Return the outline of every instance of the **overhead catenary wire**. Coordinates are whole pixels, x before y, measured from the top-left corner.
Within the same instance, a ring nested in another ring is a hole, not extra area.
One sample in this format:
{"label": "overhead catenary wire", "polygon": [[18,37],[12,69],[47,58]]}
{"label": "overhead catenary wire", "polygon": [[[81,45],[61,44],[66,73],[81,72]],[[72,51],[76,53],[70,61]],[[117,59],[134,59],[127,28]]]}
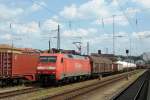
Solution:
{"label": "overhead catenary wire", "polygon": [[124,16],[127,20],[130,25],[132,30],[135,31],[136,31],[136,30],[132,23],[129,19],[126,13],[121,6],[118,0],[116,0],[118,5],[118,6],[122,12]]}
{"label": "overhead catenary wire", "polygon": [[[91,19],[83,20],[78,20],[72,21],[74,20],[65,21],[64,19],[62,20],[58,19],[60,20],[56,20],[57,22],[62,23],[68,23],[69,25],[68,24],[70,30],[72,27],[73,22],[74,24],[79,22],[82,23],[86,23],[84,22],[88,23],[86,22],[92,23],[90,22],[96,20],[94,19],[93,19],[89,20]],[[27,24],[23,22],[21,22],[17,23],[19,22],[11,22],[11,24],[25,25]],[[110,16],[106,17],[102,17],[103,21],[104,22],[105,22],[104,19],[107,20],[109,18],[113,18],[113,16]],[[42,25],[41,26],[42,20],[40,20],[36,23],[40,23],[38,25],[40,28]],[[116,18],[118,16],[123,16],[125,15],[119,14],[115,14]],[[104,29],[104,26],[101,27]],[[106,32],[109,33],[111,32]],[[127,12],[126,14],[128,14]],[[103,23],[102,25],[104,25]],[[128,17],[128,19],[129,19],[129,18]],[[133,25],[132,24],[132,26],[133,26]],[[105,31],[106,31],[106,30],[105,29]]]}
{"label": "overhead catenary wire", "polygon": [[[128,17],[126,17],[128,19],[128,22],[129,22],[130,26],[131,26],[133,31],[137,33],[139,32],[139,28],[138,25],[139,25],[139,22],[137,17],[137,13],[138,11],[135,12],[136,14],[135,14],[135,27],[133,27],[134,25],[130,21]],[[141,50],[139,50],[141,46],[142,47],[143,45],[142,45],[142,40],[139,38],[140,39],[139,41],[140,43],[138,43],[139,45],[138,49],[137,46],[136,46],[136,51],[135,52],[138,50],[140,52]],[[143,8],[143,9],[139,9],[140,12],[141,14],[142,12],[149,11],[150,10],[150,8]],[[122,10],[125,16],[127,16],[127,14],[125,14],[125,12],[123,11],[123,8],[120,6],[119,2],[118,5],[120,8]],[[131,43],[130,43],[130,56],[131,56]],[[131,39],[130,39],[130,42],[131,42]],[[118,2],[118,1],[117,1]],[[131,37],[130,37],[131,38]],[[136,45],[136,44],[135,45]],[[133,48],[132,49],[133,49]]]}
{"label": "overhead catenary wire", "polygon": [[58,14],[56,12],[50,9],[46,6],[44,4],[40,4],[38,1],[30,0],[34,5],[34,3],[42,7],[48,11],[49,13],[54,14]]}
{"label": "overhead catenary wire", "polygon": [[[38,5],[43,8],[49,12],[48,14],[53,14],[58,15],[58,12],[55,11],[51,9],[45,5],[40,3],[40,2],[32,0],[28,0],[31,2],[34,4],[34,3]],[[82,20],[84,19],[81,20],[71,21],[74,22],[74,25],[77,21],[77,23],[80,22],[80,23],[85,21],[86,22],[90,21],[89,22],[93,21],[93,18],[92,20],[86,19],[88,20]],[[65,21],[65,19],[59,20],[60,23],[68,23],[68,20]],[[141,9],[141,11],[145,11],[150,9],[150,8],[144,8],[146,9]],[[107,17],[103,17],[103,19],[111,18],[114,16],[109,16]],[[114,14],[117,16],[123,15],[121,14]],[[132,12],[126,12],[126,14],[127,14]],[[116,0],[117,2],[119,1],[117,0]],[[12,23],[13,23],[13,22],[12,21]],[[14,23],[15,23],[15,22],[14,21]]]}
{"label": "overhead catenary wire", "polygon": [[[49,12],[48,14],[53,14],[57,15],[59,14],[55,11],[49,8],[45,5],[44,4],[40,4],[38,1],[30,0],[28,1],[31,1],[34,5],[34,3],[38,5],[43,8]],[[86,19],[82,20],[84,19],[78,20],[80,19],[74,21],[70,21],[75,23],[78,22],[76,23],[81,22],[79,23],[84,22],[89,22],[93,21],[93,19],[89,20],[91,19]],[[68,23],[68,20],[65,20],[64,17],[61,21],[59,18],[59,22],[62,23]],[[107,17],[103,17],[103,19],[112,18],[114,16],[109,16]],[[114,14],[117,16],[122,16],[122,14]],[[129,11],[128,13],[130,13]]]}
{"label": "overhead catenary wire", "polygon": [[[59,14],[56,12],[49,9],[48,7],[45,6],[45,5],[43,5],[36,1],[31,0],[32,2],[42,6],[41,7],[43,7],[44,9],[47,9],[47,11],[51,12],[52,14]],[[70,25],[70,21],[69,21],[69,28],[71,29],[72,28],[72,23],[73,21],[72,20]],[[64,21],[64,19],[60,21],[60,22],[68,23],[68,21],[66,22],[66,21]],[[103,20],[102,26],[103,28],[106,28],[104,27],[104,20]],[[90,22],[91,20],[85,20],[83,22],[86,22],[87,21],[87,22]],[[105,17],[101,19],[105,19],[105,18],[111,18],[112,16],[111,17],[108,16],[108,17]],[[40,24],[39,24],[39,27],[41,27],[41,21],[39,21]],[[76,20],[75,22],[79,22],[79,20]],[[120,15],[116,15],[116,16],[120,16]],[[11,23],[11,26],[13,23]],[[127,13],[125,13],[126,15]],[[80,22],[82,22],[82,20]],[[75,23],[73,23],[74,25]],[[106,29],[105,31],[107,31]],[[109,33],[108,31],[107,33]],[[122,16],[122,15],[121,16]],[[124,16],[124,15],[123,15]],[[127,16],[128,17],[128,16]],[[129,19],[129,18],[128,18]],[[129,23],[130,24],[130,23]],[[132,23],[131,23],[132,24]],[[133,25],[132,25],[133,26]],[[71,27],[70,27],[71,26]]]}
{"label": "overhead catenary wire", "polygon": [[[118,5],[118,6],[122,12],[124,16],[128,22],[131,27],[130,27],[135,33],[137,30],[136,25],[134,28],[134,26],[130,20],[125,12],[121,6],[118,0],[116,0]],[[131,52],[131,35],[130,37],[128,33],[129,39],[129,45],[130,53],[130,57],[132,55]],[[137,26],[137,17],[135,22],[136,24]],[[137,12],[136,11],[136,13],[137,13]]]}

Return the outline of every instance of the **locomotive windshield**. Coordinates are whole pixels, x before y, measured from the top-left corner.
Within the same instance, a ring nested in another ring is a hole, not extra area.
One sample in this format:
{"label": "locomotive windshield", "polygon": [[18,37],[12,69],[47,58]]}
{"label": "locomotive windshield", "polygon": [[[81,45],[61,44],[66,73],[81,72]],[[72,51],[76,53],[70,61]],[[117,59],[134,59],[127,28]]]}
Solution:
{"label": "locomotive windshield", "polygon": [[40,62],[46,62],[44,63],[49,62],[55,63],[57,59],[57,57],[55,56],[41,56],[40,58]]}

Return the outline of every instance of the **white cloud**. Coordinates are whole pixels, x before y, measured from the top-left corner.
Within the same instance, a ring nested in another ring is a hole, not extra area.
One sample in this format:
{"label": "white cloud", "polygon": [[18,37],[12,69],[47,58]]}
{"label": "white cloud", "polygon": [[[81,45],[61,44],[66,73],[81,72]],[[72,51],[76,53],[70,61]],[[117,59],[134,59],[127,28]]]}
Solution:
{"label": "white cloud", "polygon": [[41,38],[41,35],[46,33],[47,35],[50,31],[51,33],[51,30],[56,30],[59,23],[61,26],[62,27],[63,27],[60,23],[53,19],[48,19],[46,20],[39,25],[39,22],[31,21],[32,22],[27,22],[23,24],[24,23],[19,23],[15,22],[17,23],[14,22],[11,27],[11,30],[9,27],[9,23],[6,24],[8,25],[2,24],[0,24],[0,26],[4,26],[2,27],[0,27],[1,36],[3,37],[0,37],[4,40],[7,40],[12,38],[12,36],[15,37],[19,37],[25,40],[27,38],[33,41],[36,37],[37,40],[37,38]]}
{"label": "white cloud", "polygon": [[119,6],[118,5],[119,0],[112,0],[112,1],[111,5],[115,6]]}
{"label": "white cloud", "polygon": [[1,39],[8,40],[8,41],[12,39],[12,35],[7,33],[3,35],[1,35]]}
{"label": "white cloud", "polygon": [[55,15],[53,16],[52,17],[53,20],[57,20],[58,21],[59,20],[59,16]]}
{"label": "white cloud", "polygon": [[83,4],[79,7],[79,11],[85,15],[84,17],[88,16],[87,17],[90,15],[99,16],[108,16],[109,14],[109,10],[107,6],[106,8],[105,0],[93,0],[89,1]]}
{"label": "white cloud", "polygon": [[[115,23],[115,24],[119,24],[120,25],[125,26],[129,24],[127,19],[123,16],[116,16],[114,17]],[[108,24],[112,24],[113,22],[113,17],[108,17],[110,18],[104,18],[102,22],[102,19],[99,19],[95,20],[93,24],[100,24],[100,26],[103,22],[104,24],[104,26]]]}
{"label": "white cloud", "polygon": [[62,26],[57,20],[53,19],[47,19],[46,22],[45,20],[43,24],[42,22],[42,28],[47,31],[56,30],[58,28],[58,24],[61,25],[62,28]]}
{"label": "white cloud", "polygon": [[67,18],[71,19],[80,17],[80,13],[79,13],[77,8],[76,5],[72,4],[72,5],[68,7],[64,7],[64,10],[60,12],[60,16],[61,15]]}
{"label": "white cloud", "polygon": [[[135,17],[136,13],[140,12],[140,9],[136,8],[129,7],[129,8],[127,7],[124,11],[126,14],[128,18],[124,15],[122,11],[120,11],[119,7],[118,2],[117,0],[113,0],[112,2],[108,4],[105,0],[90,0],[78,6],[74,4],[73,4],[69,6],[64,7],[64,8],[60,13],[61,16],[67,19],[72,20],[79,20],[77,19],[90,20],[88,19],[96,20],[91,23],[94,24],[102,24],[101,18],[105,19],[104,20],[105,25],[110,24],[112,24],[113,18],[112,20],[112,15],[118,15],[115,18],[115,23],[121,25],[121,26],[125,26],[129,25],[128,19],[130,20],[131,19]],[[120,0],[119,1],[120,6],[125,6],[126,2],[130,2],[126,0],[122,3],[122,1]],[[121,16],[118,16],[119,15]]]}
{"label": "white cloud", "polygon": [[131,1],[136,2],[141,5],[145,8],[145,7],[148,8],[149,8],[150,4],[150,0],[133,0]]}
{"label": "white cloud", "polygon": [[42,8],[37,4],[34,3],[31,8],[33,12],[34,11],[37,11]]}
{"label": "white cloud", "polygon": [[5,20],[9,20],[18,16],[22,14],[24,11],[22,8],[11,8],[5,5],[1,4],[0,5],[0,10],[1,8],[0,13],[0,20],[4,21]]}
{"label": "white cloud", "polygon": [[129,19],[130,18],[134,18],[138,12],[139,13],[141,10],[139,8],[135,8],[129,7],[130,8],[126,8],[125,12]]}
{"label": "white cloud", "polygon": [[125,12],[128,14],[134,14],[140,12],[140,9],[136,8],[130,8],[132,7],[128,8],[127,8]]}
{"label": "white cloud", "polygon": [[34,22],[26,23],[28,24],[23,24],[19,25],[21,24],[16,24],[12,25],[12,30],[17,34],[24,34],[33,33],[31,34],[35,33],[39,33],[40,31],[38,24],[39,23],[32,21]]}
{"label": "white cloud", "polygon": [[128,33],[126,32],[119,32],[115,35],[117,36],[121,36],[125,38],[126,36],[128,39]]}
{"label": "white cloud", "polygon": [[129,24],[129,23],[125,16],[116,16],[115,23],[119,23],[117,24],[124,26]]}
{"label": "white cloud", "polygon": [[[115,16],[115,24],[119,24],[120,25],[125,26],[129,25],[129,23],[127,19],[128,18],[128,19],[133,18],[136,16],[136,13],[140,12],[140,9],[136,8],[129,7],[128,9],[127,7],[125,11],[124,11],[126,15],[126,16],[121,12],[118,12],[118,15]],[[108,17],[104,18],[103,17],[103,21],[105,25],[108,24],[112,24],[113,22],[113,16]],[[94,21],[94,24],[102,24],[102,19],[98,19]],[[127,16],[127,18],[125,17]]]}
{"label": "white cloud", "polygon": [[133,32],[133,36],[137,38],[150,38],[150,31],[143,31],[139,32]]}
{"label": "white cloud", "polygon": [[16,6],[12,7],[11,7],[5,4],[0,4],[0,9],[1,7],[0,14],[0,20],[4,21],[8,21],[9,19],[9,21],[13,19],[14,21],[14,19],[17,20],[17,18],[23,15],[24,13],[24,15],[30,13],[38,11],[44,8],[42,7],[45,6],[46,7],[47,6],[45,2],[41,1],[42,2],[38,1],[36,1],[30,6],[25,8],[15,7]]}
{"label": "white cloud", "polygon": [[62,33],[63,36],[66,37],[90,37],[90,36],[95,34],[97,31],[96,29],[92,28],[86,29],[80,28],[76,30],[67,30]]}
{"label": "white cloud", "polygon": [[[104,18],[104,23],[107,24],[112,24],[112,15],[117,15],[115,21],[116,19],[116,23],[120,25],[124,26],[128,25],[128,21],[127,20],[119,9],[118,6],[118,2],[115,0],[114,0],[110,3],[109,4],[104,0],[89,0],[89,1],[84,3],[79,6],[78,6],[74,4],[73,4],[69,6],[64,7],[64,8],[60,13],[61,16],[65,18],[73,20],[84,19],[95,19],[100,18],[94,22],[95,25],[95,23],[97,24],[101,24],[101,21],[99,19]],[[139,11],[139,9],[129,8],[128,8],[124,11],[130,16],[128,17],[132,17],[136,15],[134,14]],[[122,14],[121,16],[117,16],[121,14]]]}
{"label": "white cloud", "polygon": [[7,30],[8,28],[3,29],[3,32],[1,32],[1,37],[0,37],[2,40],[3,41],[6,43],[8,43],[12,40],[14,40],[14,44],[22,47],[24,45],[28,46],[29,45],[33,44],[34,42],[39,40],[41,31],[39,27],[38,28],[38,23],[33,21],[25,24],[12,24],[11,30],[10,28],[8,32]]}
{"label": "white cloud", "polygon": [[113,4],[107,5],[105,1],[106,0],[89,0],[88,2],[84,3],[79,6],[77,6],[74,4],[73,4],[69,6],[64,7],[63,11],[59,12],[61,13],[59,14],[65,18],[71,19],[78,18],[82,19],[93,18],[101,17],[110,16],[111,14],[116,12],[115,10],[113,11],[114,8],[112,7],[117,6]]}
{"label": "white cloud", "polygon": [[31,11],[38,11],[42,9],[43,7],[41,6],[47,6],[45,2],[34,2],[31,7],[31,9],[30,7]]}

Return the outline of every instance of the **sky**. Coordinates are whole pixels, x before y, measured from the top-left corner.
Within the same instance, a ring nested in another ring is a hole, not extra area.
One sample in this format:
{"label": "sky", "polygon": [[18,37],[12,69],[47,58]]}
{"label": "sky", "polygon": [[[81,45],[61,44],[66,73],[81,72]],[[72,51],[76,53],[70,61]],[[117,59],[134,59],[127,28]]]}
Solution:
{"label": "sky", "polygon": [[101,49],[102,53],[113,53],[113,17],[114,20],[115,54],[121,55],[125,55],[125,50],[129,49],[132,55],[139,55],[145,52],[150,51],[150,46],[148,45],[150,42],[150,8],[149,9],[150,1],[148,0],[0,0],[0,43],[3,44],[5,43],[9,44],[13,44],[17,47],[22,47],[40,49],[45,50],[43,49],[48,49],[48,44],[49,38],[51,41],[51,46],[56,49],[57,45],[57,41],[55,37],[57,36],[57,31],[58,24],[60,25],[61,45],[61,49],[73,49],[78,50],[73,43],[74,42],[82,41],[82,53],[86,53],[86,45],[88,41],[90,45],[90,52],[96,52]]}

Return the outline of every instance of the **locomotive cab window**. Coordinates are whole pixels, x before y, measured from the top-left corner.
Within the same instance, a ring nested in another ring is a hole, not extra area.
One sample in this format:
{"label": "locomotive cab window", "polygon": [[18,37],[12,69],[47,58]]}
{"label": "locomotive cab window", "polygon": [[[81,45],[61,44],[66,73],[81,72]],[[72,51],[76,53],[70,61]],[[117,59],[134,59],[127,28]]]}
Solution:
{"label": "locomotive cab window", "polygon": [[40,58],[40,62],[46,62],[44,63],[50,62],[55,63],[57,59],[57,57],[55,56],[41,56]]}
{"label": "locomotive cab window", "polygon": [[73,58],[73,56],[69,54],[68,56],[69,58]]}

